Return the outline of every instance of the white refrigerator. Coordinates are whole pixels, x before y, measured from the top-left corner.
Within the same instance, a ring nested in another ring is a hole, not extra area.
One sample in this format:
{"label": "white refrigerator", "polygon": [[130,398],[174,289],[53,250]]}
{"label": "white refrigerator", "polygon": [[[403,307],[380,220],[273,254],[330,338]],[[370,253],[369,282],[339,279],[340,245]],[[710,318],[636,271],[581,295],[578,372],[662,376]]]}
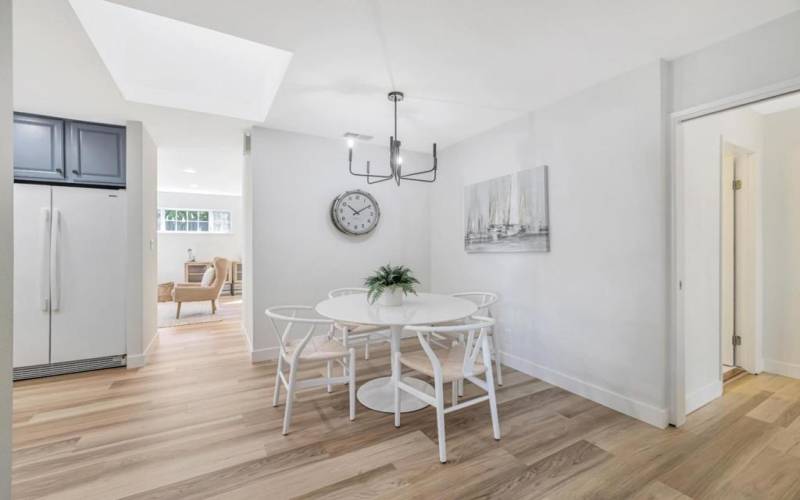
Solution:
{"label": "white refrigerator", "polygon": [[21,379],[124,365],[126,348],[125,260],[125,190],[118,190],[27,184],[14,184],[14,378]]}

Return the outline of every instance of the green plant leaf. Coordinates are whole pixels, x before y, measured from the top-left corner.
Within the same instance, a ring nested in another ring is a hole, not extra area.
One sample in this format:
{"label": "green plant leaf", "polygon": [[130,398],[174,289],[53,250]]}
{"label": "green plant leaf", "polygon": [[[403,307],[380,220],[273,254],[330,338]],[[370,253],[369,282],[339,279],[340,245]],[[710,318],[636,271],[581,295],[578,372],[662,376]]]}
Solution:
{"label": "green plant leaf", "polygon": [[405,295],[412,293],[416,295],[415,285],[420,283],[413,275],[413,271],[405,266],[391,266],[391,263],[380,267],[364,280],[364,284],[368,291],[367,297],[369,302],[373,303],[384,293],[387,288],[398,288],[402,290]]}

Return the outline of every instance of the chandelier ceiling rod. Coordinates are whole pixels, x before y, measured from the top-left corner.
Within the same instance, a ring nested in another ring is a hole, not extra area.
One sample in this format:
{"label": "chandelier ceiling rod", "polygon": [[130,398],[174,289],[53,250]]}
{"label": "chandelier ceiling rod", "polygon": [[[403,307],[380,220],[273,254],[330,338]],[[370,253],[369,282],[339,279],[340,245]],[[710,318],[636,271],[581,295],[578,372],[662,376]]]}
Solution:
{"label": "chandelier ceiling rod", "polygon": [[[433,143],[433,165],[430,169],[404,174],[402,172],[402,164],[403,162],[400,150],[401,142],[398,138],[397,125],[397,103],[404,99],[404,93],[397,91],[392,91],[387,96],[389,100],[393,102],[394,110],[394,135],[390,136],[389,151],[389,174],[376,174],[371,172],[371,165],[370,161],[366,161],[366,173],[360,173],[353,171],[352,162],[354,142],[352,138],[348,140],[348,160],[350,173],[355,176],[366,177],[368,184],[374,184],[394,179],[399,187],[401,180],[432,183],[436,181],[438,169],[437,148],[436,143]],[[432,174],[431,178],[420,178],[416,177],[425,174]]]}

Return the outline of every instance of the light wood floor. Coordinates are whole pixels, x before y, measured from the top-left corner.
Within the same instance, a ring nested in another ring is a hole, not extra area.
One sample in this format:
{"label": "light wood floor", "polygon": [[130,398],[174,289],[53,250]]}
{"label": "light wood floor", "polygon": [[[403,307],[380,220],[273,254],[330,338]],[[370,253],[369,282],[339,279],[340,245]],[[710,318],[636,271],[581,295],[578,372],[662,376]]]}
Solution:
{"label": "light wood floor", "polygon": [[[224,322],[165,329],[148,366],[138,370],[118,369],[16,383],[14,402],[14,498],[100,499],[287,498],[490,498],[800,498],[800,381],[769,375],[739,377],[727,386],[725,396],[693,414],[682,429],[659,430],[508,368],[498,394],[503,440],[492,440],[488,408],[480,406],[447,416],[449,464],[437,463],[434,414],[430,408],[403,416],[403,427],[394,429],[391,417],[359,407],[356,422],[348,422],[346,391],[339,386],[332,395],[316,389],[298,396],[292,434],[284,438],[280,432],[283,407],[270,407],[275,364],[252,365],[237,321],[238,304],[224,303],[220,312],[228,318]],[[359,361],[359,382],[388,372],[387,348],[376,348],[370,362]]]}

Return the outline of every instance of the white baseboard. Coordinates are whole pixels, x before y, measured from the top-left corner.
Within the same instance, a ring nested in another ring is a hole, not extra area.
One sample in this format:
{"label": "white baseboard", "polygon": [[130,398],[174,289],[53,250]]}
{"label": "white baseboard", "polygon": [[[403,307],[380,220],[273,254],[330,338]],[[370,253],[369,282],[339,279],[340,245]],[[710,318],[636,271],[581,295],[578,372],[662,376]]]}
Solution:
{"label": "white baseboard", "polygon": [[793,378],[800,379],[800,364],[791,363],[775,360],[765,358],[763,361],[763,370],[768,372]]}
{"label": "white baseboard", "polygon": [[510,367],[581,396],[602,405],[657,427],[664,428],[668,425],[668,411],[614,392],[587,382],[540,365],[506,352],[501,352],[502,362]]}
{"label": "white baseboard", "polygon": [[265,361],[273,360],[277,359],[278,351],[278,347],[271,347],[269,348],[264,348],[255,350],[251,349],[251,359],[253,363]]}
{"label": "white baseboard", "polygon": [[143,367],[146,363],[146,356],[143,354],[132,355],[128,354],[126,358],[126,365],[127,369],[134,369]]}
{"label": "white baseboard", "polygon": [[146,365],[148,356],[158,344],[160,338],[157,330],[147,347],[142,354],[133,354],[135,355],[128,354],[126,358],[126,365],[128,369],[140,368]]}
{"label": "white baseboard", "polygon": [[242,330],[242,334],[244,337],[248,347],[248,349],[251,354],[251,362],[254,363],[273,360],[277,359],[278,347],[265,348],[256,350],[254,349],[250,339],[244,330]]}
{"label": "white baseboard", "polygon": [[723,392],[723,380],[718,380],[685,395],[685,407],[686,415],[696,410],[717,398],[722,396]]}

